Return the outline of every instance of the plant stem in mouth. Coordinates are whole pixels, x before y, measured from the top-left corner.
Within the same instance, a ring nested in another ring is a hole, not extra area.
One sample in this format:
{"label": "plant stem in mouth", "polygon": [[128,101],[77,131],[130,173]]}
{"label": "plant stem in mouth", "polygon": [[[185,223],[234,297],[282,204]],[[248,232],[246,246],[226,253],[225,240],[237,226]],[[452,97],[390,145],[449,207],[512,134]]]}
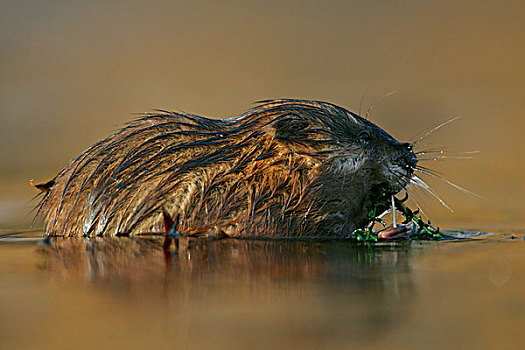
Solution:
{"label": "plant stem in mouth", "polygon": [[395,228],[397,227],[396,218],[396,209],[395,204],[394,195],[391,195],[391,206],[392,210],[393,226]]}
{"label": "plant stem in mouth", "polygon": [[[408,199],[408,195],[401,199],[397,199],[394,195],[390,195],[390,202],[387,193],[381,191],[378,195],[372,208],[368,213],[369,221],[363,228],[358,228],[352,232],[352,236],[359,241],[368,242],[378,242],[378,234],[383,231],[373,231],[374,223],[380,222],[385,228],[386,224],[381,218],[390,211],[392,212],[393,223],[392,227],[385,229],[396,232],[388,232],[384,235],[381,235],[379,238],[399,238],[402,236],[394,237],[391,234],[407,233],[406,237],[410,239],[439,240],[451,238],[441,233],[439,227],[433,227],[429,219],[426,223],[419,214],[419,209],[413,211],[403,203]],[[398,226],[396,215],[396,210],[401,213],[402,222]],[[409,228],[409,230],[402,231],[397,232],[396,229],[399,228]],[[378,212],[382,214],[377,215]]]}

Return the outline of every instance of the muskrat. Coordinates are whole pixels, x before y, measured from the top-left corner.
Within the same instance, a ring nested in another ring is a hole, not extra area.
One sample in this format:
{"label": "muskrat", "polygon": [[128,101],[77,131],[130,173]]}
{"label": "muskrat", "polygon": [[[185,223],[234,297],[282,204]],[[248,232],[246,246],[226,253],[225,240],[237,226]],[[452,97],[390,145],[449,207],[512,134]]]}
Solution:
{"label": "muskrat", "polygon": [[367,224],[369,211],[379,190],[392,195],[400,192],[410,181],[418,160],[410,144],[399,142],[372,122],[343,108],[327,102],[290,99],[260,101],[256,107],[238,116],[226,119],[211,119],[191,114],[158,110],[130,122],[121,130],[90,147],[65,167],[52,181],[39,185],[44,194],[38,212],[44,216],[47,233],[51,235],[125,235],[163,231],[163,211],[179,218],[178,230],[191,235],[223,235],[231,237],[325,237],[336,238],[351,237],[354,230]]}

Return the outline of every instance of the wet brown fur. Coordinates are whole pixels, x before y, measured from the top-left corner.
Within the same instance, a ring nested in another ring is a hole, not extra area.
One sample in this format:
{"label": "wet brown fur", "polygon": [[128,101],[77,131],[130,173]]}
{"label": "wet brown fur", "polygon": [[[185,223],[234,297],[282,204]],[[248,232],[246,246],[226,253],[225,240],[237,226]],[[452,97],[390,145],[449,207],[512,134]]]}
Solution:
{"label": "wet brown fur", "polygon": [[53,186],[44,193],[39,212],[44,216],[47,233],[53,235],[93,235],[130,234],[163,231],[162,211],[166,210],[173,217],[180,215],[180,232],[188,234],[206,234],[242,237],[349,237],[354,229],[366,224],[368,211],[372,204],[371,191],[376,186],[395,194],[406,185],[417,161],[408,144],[401,144],[374,124],[342,108],[326,102],[299,100],[274,100],[263,102],[253,109],[237,117],[219,120],[183,113],[160,111],[133,121],[115,134],[92,146],[71,162],[55,177]]}

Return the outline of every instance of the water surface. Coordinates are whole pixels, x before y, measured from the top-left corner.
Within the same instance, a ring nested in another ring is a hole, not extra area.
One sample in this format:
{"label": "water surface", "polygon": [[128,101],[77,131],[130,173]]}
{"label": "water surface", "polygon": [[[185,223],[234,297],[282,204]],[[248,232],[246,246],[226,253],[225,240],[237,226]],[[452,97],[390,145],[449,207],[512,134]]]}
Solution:
{"label": "water surface", "polygon": [[43,245],[40,233],[10,236],[4,231],[0,240],[0,345],[10,349],[45,348],[51,349],[128,348],[292,348],[465,348],[517,348],[525,339],[524,325],[525,317],[525,243],[522,232],[476,236],[467,240],[432,242],[399,242],[365,245],[342,241],[254,241],[232,240],[208,241],[186,239],[170,257],[162,252],[160,239],[77,239],[54,239]]}

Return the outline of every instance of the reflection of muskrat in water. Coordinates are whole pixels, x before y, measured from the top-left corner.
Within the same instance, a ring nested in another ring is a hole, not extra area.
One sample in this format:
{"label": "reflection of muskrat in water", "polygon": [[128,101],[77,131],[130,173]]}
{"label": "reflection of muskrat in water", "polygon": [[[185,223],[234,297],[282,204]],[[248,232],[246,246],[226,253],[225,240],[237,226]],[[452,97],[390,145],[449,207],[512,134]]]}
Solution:
{"label": "reflection of muskrat in water", "polygon": [[39,210],[44,214],[48,234],[85,235],[125,234],[162,231],[162,210],[180,217],[179,231],[191,234],[221,233],[234,237],[350,237],[353,230],[366,224],[375,194],[379,189],[393,195],[404,188],[412,176],[417,159],[408,143],[400,143],[368,120],[331,103],[302,100],[275,100],[265,102],[240,116],[222,120],[215,120],[185,113],[161,112],[133,121],[120,131],[89,148],[62,170],[53,181],[41,185],[46,191]]}

